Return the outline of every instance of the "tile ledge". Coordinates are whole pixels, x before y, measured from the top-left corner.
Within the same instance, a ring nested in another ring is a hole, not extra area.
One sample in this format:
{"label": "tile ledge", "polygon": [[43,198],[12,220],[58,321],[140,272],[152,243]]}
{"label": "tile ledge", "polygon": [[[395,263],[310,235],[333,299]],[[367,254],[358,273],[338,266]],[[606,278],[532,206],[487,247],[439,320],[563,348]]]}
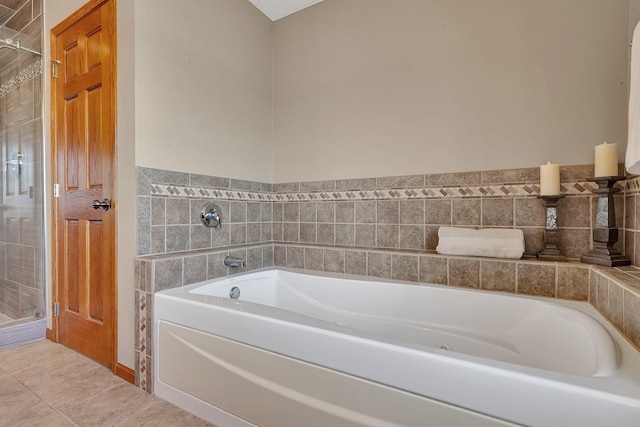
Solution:
{"label": "tile ledge", "polygon": [[591,265],[592,271],[603,276],[617,285],[639,296],[640,296],[640,268],[636,266],[614,267],[606,267]]}

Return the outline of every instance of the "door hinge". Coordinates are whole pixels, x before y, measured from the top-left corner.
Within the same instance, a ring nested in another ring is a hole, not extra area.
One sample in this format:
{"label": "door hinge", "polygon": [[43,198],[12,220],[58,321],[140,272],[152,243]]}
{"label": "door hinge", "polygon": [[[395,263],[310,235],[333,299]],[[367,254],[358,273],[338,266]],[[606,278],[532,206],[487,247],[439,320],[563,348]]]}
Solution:
{"label": "door hinge", "polygon": [[51,63],[52,69],[52,77],[57,79],[58,78],[57,69],[58,69],[58,65],[62,63],[61,62],[60,60],[50,60],[49,62]]}
{"label": "door hinge", "polygon": [[55,198],[59,198],[60,196],[60,186],[58,183],[54,183],[56,184],[53,184],[53,197]]}
{"label": "door hinge", "polygon": [[59,304],[58,302],[54,302],[53,307],[53,315],[54,317],[58,317],[59,315]]}

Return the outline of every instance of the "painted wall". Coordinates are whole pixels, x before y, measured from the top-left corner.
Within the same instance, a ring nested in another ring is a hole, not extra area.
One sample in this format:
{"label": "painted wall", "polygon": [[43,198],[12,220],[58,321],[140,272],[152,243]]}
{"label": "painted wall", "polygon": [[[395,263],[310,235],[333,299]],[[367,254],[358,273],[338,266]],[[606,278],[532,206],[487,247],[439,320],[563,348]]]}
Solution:
{"label": "painted wall", "polygon": [[136,72],[136,164],[140,166],[261,181],[271,181],[272,133],[272,74],[271,21],[248,1],[194,0],[180,2],[179,8],[173,1],[137,0],[135,4]]}
{"label": "painted wall", "polygon": [[626,140],[629,0],[547,0],[533,1],[485,0],[481,1],[389,0],[328,0],[274,23],[274,182],[281,182],[533,167],[549,160],[569,165],[593,163],[593,146],[606,141],[619,143],[621,160]]}
{"label": "painted wall", "polygon": [[134,30],[135,20],[135,2],[127,1],[118,1],[117,6],[117,118],[116,141],[116,186],[118,201],[116,212],[117,248],[118,308],[118,363],[131,368],[135,363],[135,331],[132,326],[135,322],[135,302],[134,285],[135,272],[134,259],[136,255],[136,221],[135,136],[136,117],[135,78],[135,63],[136,43]]}

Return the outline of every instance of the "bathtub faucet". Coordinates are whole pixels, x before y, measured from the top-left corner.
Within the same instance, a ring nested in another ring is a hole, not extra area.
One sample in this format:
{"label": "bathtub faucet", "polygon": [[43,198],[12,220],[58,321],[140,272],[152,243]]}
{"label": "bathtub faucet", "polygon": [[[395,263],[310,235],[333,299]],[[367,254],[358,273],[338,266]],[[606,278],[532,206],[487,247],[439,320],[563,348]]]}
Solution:
{"label": "bathtub faucet", "polygon": [[244,259],[239,257],[231,256],[226,256],[223,261],[223,264],[227,267],[240,267],[244,268],[246,267],[246,263]]}

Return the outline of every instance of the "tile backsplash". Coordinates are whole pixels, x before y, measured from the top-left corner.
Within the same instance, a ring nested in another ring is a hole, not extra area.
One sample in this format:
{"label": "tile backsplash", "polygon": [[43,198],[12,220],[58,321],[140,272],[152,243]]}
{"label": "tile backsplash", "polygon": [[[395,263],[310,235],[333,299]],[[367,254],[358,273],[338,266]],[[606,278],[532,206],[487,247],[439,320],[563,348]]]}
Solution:
{"label": "tile backsplash", "polygon": [[[543,203],[537,197],[539,169],[527,169],[465,173],[280,184],[275,185],[143,168],[139,168],[138,213],[138,255],[154,255],[246,244],[277,242],[365,248],[434,251],[437,244],[437,230],[442,225],[481,228],[519,228],[525,232],[526,255],[533,256],[544,247],[543,237],[545,218]],[[560,249],[570,258],[577,259],[589,251],[591,244],[591,228],[594,221],[596,198],[591,192],[597,185],[587,181],[594,168],[580,166],[563,168],[563,177],[562,192],[568,196],[560,201],[558,221]],[[209,200],[215,200],[222,209],[223,221],[227,228],[207,230],[200,225],[199,214],[201,207]],[[622,229],[625,218],[625,194],[620,194],[616,199],[618,223]],[[618,249],[625,250],[625,233],[621,233]]]}
{"label": "tile backsplash", "polygon": [[[539,193],[539,168],[460,173],[277,184],[261,183],[138,167],[138,246],[136,300],[136,380],[139,386],[151,391],[151,314],[152,294],[156,291],[273,265],[286,267],[379,277],[421,283],[431,283],[568,299],[594,302],[594,289],[599,289],[600,301],[617,289],[623,289],[635,275],[628,273],[614,277],[609,274],[616,269],[596,268],[578,262],[591,248],[597,198],[591,192],[598,186],[588,180],[593,174],[593,165],[561,168],[561,190],[564,195],[558,210],[559,249],[570,258],[568,263],[541,262],[534,257],[544,246],[545,211]],[[443,256],[435,252],[438,228],[442,225],[481,228],[520,228],[525,234],[525,256],[520,260]],[[640,186],[635,178],[620,183],[621,192],[615,197],[617,223],[621,231],[617,247],[639,266],[635,248],[640,247],[635,208]],[[208,229],[200,225],[200,208],[211,200],[222,209],[222,228]],[[619,328],[623,332],[624,306],[614,298],[603,312],[614,323],[620,317]],[[247,269],[229,269],[221,264],[227,253],[247,259]],[[638,295],[633,287],[627,287],[626,306],[633,306]],[[600,289],[596,277],[604,276]]]}

